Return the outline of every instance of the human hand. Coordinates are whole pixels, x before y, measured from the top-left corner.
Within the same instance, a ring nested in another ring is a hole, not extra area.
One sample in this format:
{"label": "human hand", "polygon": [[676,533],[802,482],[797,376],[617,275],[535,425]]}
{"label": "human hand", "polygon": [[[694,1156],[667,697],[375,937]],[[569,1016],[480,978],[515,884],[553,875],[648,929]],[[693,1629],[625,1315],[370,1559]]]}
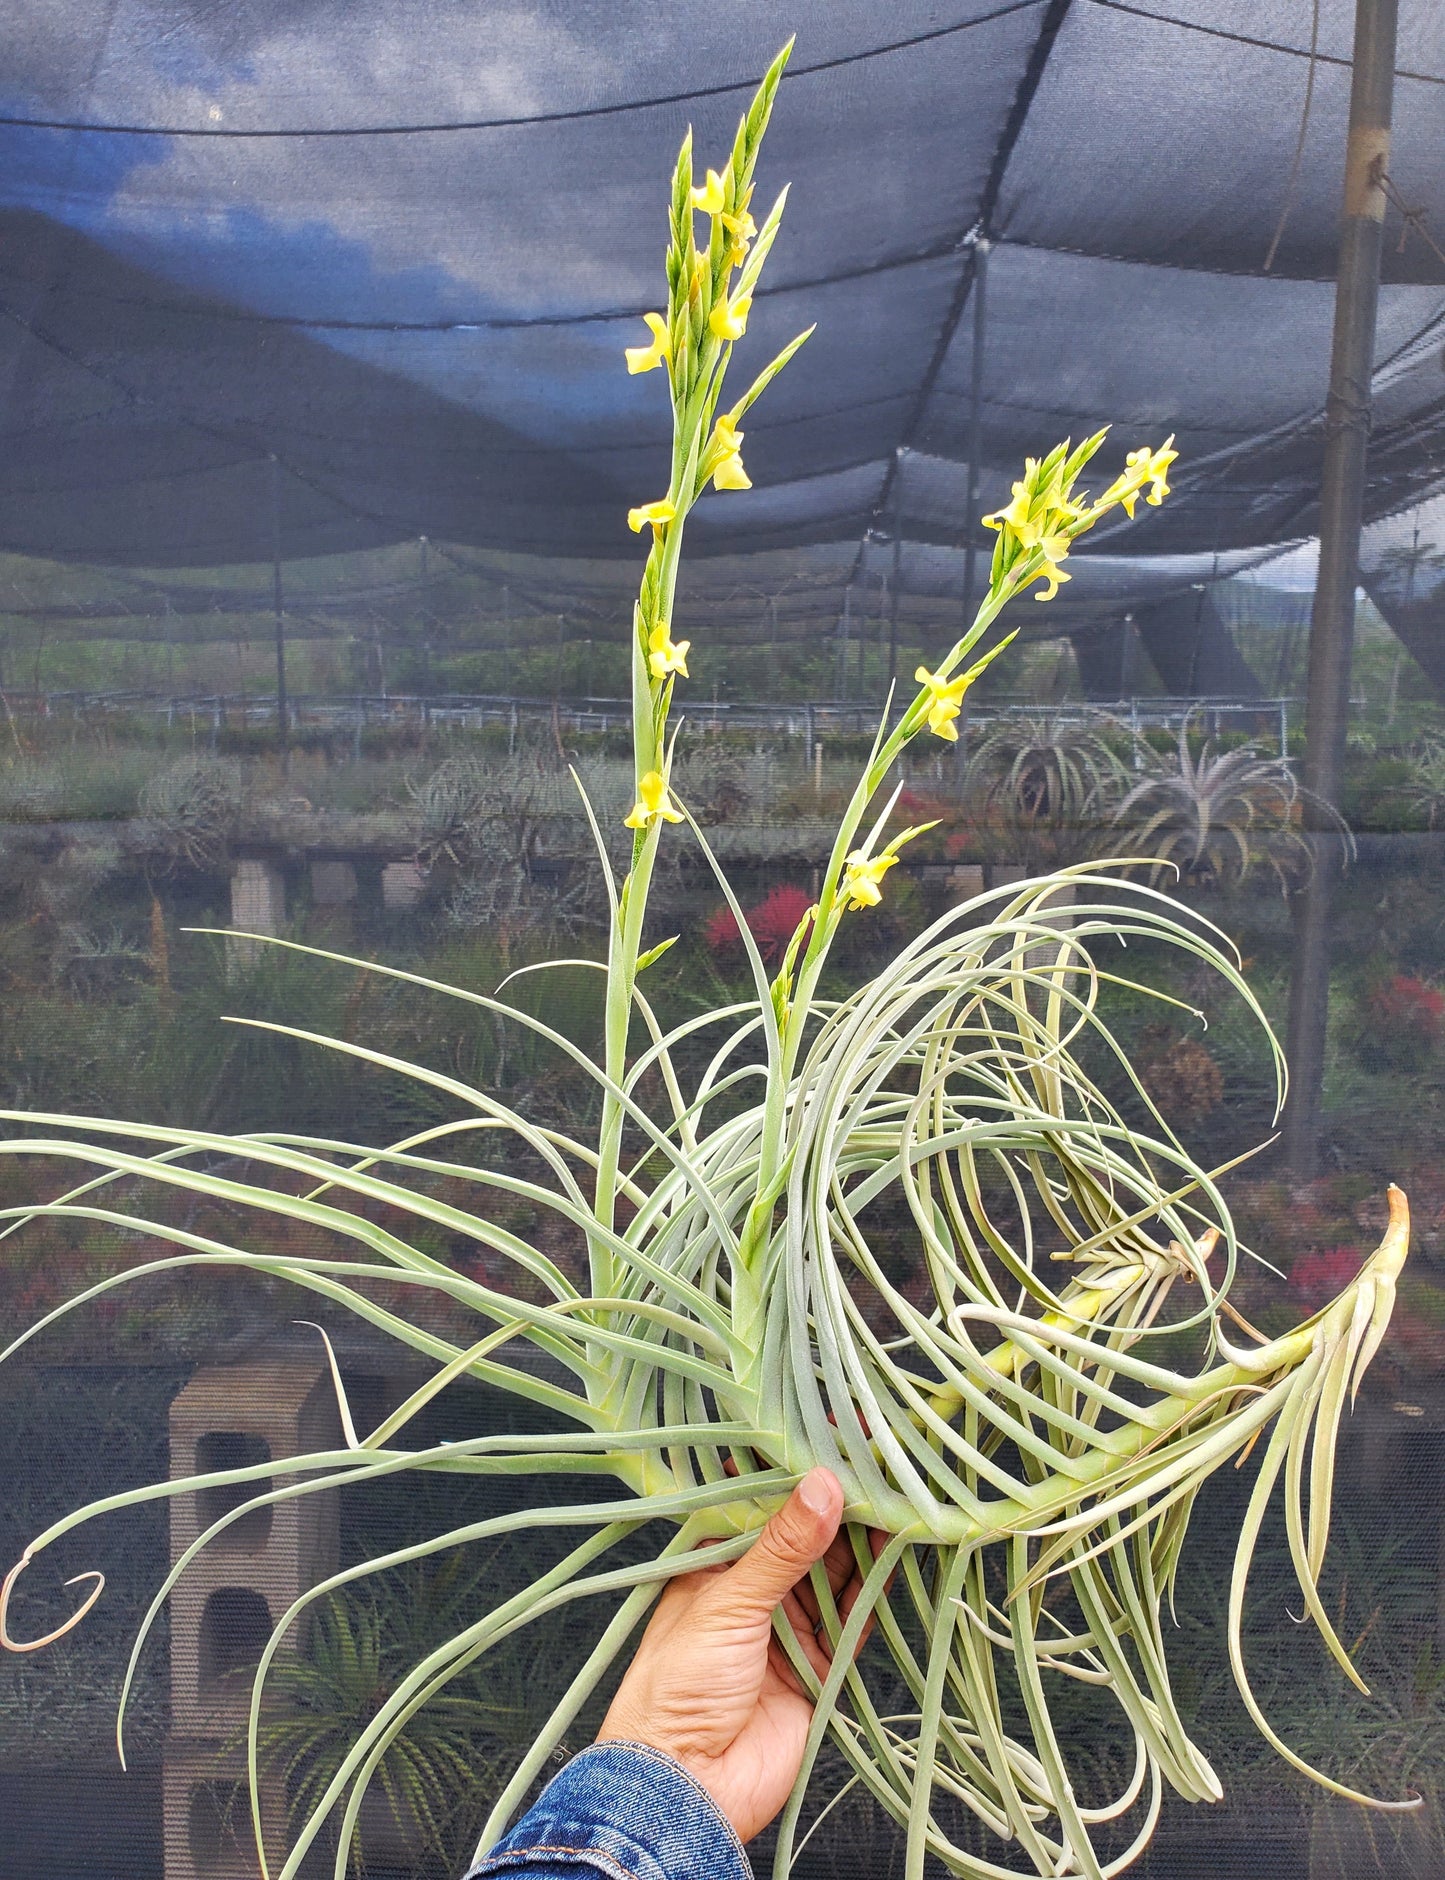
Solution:
{"label": "human hand", "polygon": [[598,1741],[621,1739],[647,1745],[674,1757],[703,1788],[745,1842],[757,1833],[780,1811],[798,1774],[814,1709],[772,1628],[772,1613],[780,1605],[807,1660],[821,1680],[833,1659],[807,1573],[820,1560],[843,1618],[851,1610],[862,1584],[850,1542],[839,1534],[844,1492],[832,1472],[817,1467],[806,1475],[744,1556],[729,1566],[703,1568],[675,1578],[664,1591],[604,1720]]}

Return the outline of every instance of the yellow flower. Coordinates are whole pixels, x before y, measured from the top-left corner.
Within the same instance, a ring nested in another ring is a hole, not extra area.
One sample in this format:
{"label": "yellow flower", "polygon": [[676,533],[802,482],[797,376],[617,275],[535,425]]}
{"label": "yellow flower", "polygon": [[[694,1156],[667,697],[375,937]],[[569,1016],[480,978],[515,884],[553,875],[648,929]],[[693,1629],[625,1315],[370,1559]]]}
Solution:
{"label": "yellow flower", "polygon": [[716,421],[710,452],[715,464],[711,473],[715,489],[719,490],[752,488],[751,482],[743,465],[740,450],[743,435],[730,414],[724,413]]}
{"label": "yellow flower", "polygon": [[670,349],[668,327],[663,316],[655,312],[648,312],[642,317],[653,335],[652,343],[647,346],[631,347],[624,349],[628,373],[634,375],[649,371],[662,364],[670,358]]}
{"label": "yellow flower", "polygon": [[[1061,583],[1071,578],[1058,566],[1070,549],[1072,537],[1066,530],[1089,514],[1082,506],[1075,504],[1055,476],[1044,486],[1030,489],[1038,481],[1039,460],[1027,459],[1024,481],[1013,484],[1013,499],[1008,508],[982,520],[987,526],[1008,530],[1024,553],[1042,550],[1043,565],[1020,581],[1021,587],[1038,578],[1049,584],[1035,598],[1042,601],[1053,598]],[[930,727],[938,730],[930,710]],[[922,667],[916,676],[927,682]],[[941,735],[957,737],[954,732],[940,732]]]}
{"label": "yellow flower", "polygon": [[667,499],[662,499],[628,511],[628,527],[635,533],[640,533],[644,526],[650,525],[657,534],[676,517],[676,507]]}
{"label": "yellow flower", "polygon": [[915,672],[915,679],[927,688],[929,695],[928,716],[927,721],[929,730],[947,741],[957,741],[958,733],[954,721],[959,717],[962,698],[972,678],[972,673],[968,673],[948,682],[921,666]]}
{"label": "yellow flower", "polygon": [[674,643],[670,638],[667,622],[659,622],[651,631],[648,638],[649,666],[653,677],[660,680],[670,673],[688,676],[686,657],[690,647],[690,640]]}
{"label": "yellow flower", "polygon": [[1169,466],[1177,459],[1178,453],[1172,449],[1173,439],[1173,433],[1159,450],[1151,454],[1146,449],[1131,454],[1128,460],[1131,464],[1137,459],[1143,460],[1139,466],[1141,481],[1148,480],[1153,486],[1145,500],[1152,506],[1160,506],[1165,496],[1169,495],[1169,487],[1166,479]]}
{"label": "yellow flower", "polygon": [[898,859],[896,855],[886,851],[875,857],[868,857],[862,850],[854,850],[847,857],[841,891],[847,899],[847,905],[850,910],[860,910],[877,906],[881,900],[881,879]]}
{"label": "yellow flower", "polygon": [[1173,433],[1156,453],[1146,447],[1127,453],[1125,470],[1104,493],[1100,501],[1101,508],[1117,502],[1124,508],[1127,515],[1132,521],[1138,496],[1145,482],[1153,484],[1146,500],[1152,506],[1160,506],[1169,492],[1167,477],[1168,466],[1179,456],[1172,448],[1173,438]]}
{"label": "yellow flower", "polygon": [[742,337],[745,332],[751,305],[752,294],[740,294],[731,301],[723,298],[713,309],[709,317],[709,329],[717,339],[727,342],[732,342]]}
{"label": "yellow flower", "polygon": [[745,258],[750,244],[757,232],[753,218],[744,208],[735,214],[723,214],[720,219],[730,238],[726,261],[730,267],[738,266]]}
{"label": "yellow flower", "polygon": [[694,210],[713,216],[720,215],[725,201],[723,179],[717,171],[707,170],[705,185],[700,188],[694,187],[691,192],[691,203]]}
{"label": "yellow flower", "polygon": [[1030,495],[1028,481],[1037,468],[1037,460],[1026,459],[1025,481],[1015,481],[1012,486],[1012,502],[1004,509],[981,518],[982,525],[995,530],[1010,529],[1017,534],[1027,525],[1030,505]]}
{"label": "yellow flower", "polygon": [[1038,601],[1048,601],[1055,596],[1061,583],[1068,581],[1071,577],[1059,567],[1054,560],[1046,558],[1042,565],[1028,580],[1041,579],[1048,584],[1044,590],[1033,597]]}
{"label": "yellow flower", "polygon": [[643,830],[657,818],[674,824],[683,820],[682,814],[671,802],[665,782],[661,774],[654,770],[645,774],[639,782],[639,796],[631,812],[624,820],[625,826],[637,830]]}
{"label": "yellow flower", "polygon": [[1045,465],[1040,459],[1026,458],[1024,478],[1012,484],[1012,499],[1006,508],[982,518],[983,525],[999,531],[1007,530],[1026,551],[1041,545],[1049,536],[1068,541],[1058,533],[1082,521],[1089,513],[1085,506],[1072,500],[1071,489],[1064,486],[1061,475],[1063,464],[1059,462],[1045,475]]}
{"label": "yellow flower", "polygon": [[735,452],[719,462],[713,474],[714,487],[718,490],[740,490],[752,488],[751,481],[743,465],[740,455]]}
{"label": "yellow flower", "polygon": [[846,858],[844,875],[840,885],[840,892],[847,897],[847,908],[856,910],[878,905],[881,898],[880,882],[883,876],[898,860],[897,851],[910,841],[936,827],[937,820],[910,827],[893,838],[879,855],[870,858],[863,850],[852,851]]}

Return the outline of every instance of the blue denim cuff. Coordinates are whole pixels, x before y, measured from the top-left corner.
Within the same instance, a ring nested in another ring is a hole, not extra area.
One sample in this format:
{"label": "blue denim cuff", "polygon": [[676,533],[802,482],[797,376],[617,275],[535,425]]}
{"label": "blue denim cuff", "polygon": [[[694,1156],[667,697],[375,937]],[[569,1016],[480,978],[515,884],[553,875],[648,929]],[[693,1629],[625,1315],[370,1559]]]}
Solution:
{"label": "blue denim cuff", "polygon": [[614,1880],[752,1880],[752,1869],[738,1837],[706,1792],[678,1762],[654,1748],[629,1742],[609,1741],[585,1749],[552,1780],[526,1815],[472,1871],[467,1880],[509,1875],[524,1880],[560,1872],[585,1877],[590,1871]]}

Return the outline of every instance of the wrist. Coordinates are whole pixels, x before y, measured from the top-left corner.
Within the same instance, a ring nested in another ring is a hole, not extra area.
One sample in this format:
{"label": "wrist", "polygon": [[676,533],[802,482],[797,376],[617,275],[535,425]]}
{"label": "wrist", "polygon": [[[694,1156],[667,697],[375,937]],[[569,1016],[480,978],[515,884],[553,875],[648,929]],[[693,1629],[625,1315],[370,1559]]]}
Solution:
{"label": "wrist", "polygon": [[701,1774],[710,1759],[687,1732],[659,1728],[655,1719],[623,1706],[609,1710],[595,1739],[596,1746],[611,1745],[647,1750],[674,1763],[706,1790],[707,1786]]}
{"label": "wrist", "polygon": [[473,1871],[475,1878],[533,1873],[538,1856],[582,1861],[611,1880],[753,1880],[751,1868],[734,1826],[695,1775],[676,1758],[651,1743],[610,1737],[581,1752],[555,1777],[526,1816],[493,1847]]}

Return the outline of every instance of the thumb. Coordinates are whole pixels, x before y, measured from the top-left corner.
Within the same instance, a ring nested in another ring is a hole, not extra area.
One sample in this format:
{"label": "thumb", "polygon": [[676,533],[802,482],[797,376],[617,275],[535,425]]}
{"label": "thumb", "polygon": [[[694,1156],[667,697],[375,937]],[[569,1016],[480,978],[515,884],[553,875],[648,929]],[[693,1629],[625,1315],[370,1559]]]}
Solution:
{"label": "thumb", "polygon": [[844,1499],[841,1485],[831,1472],[821,1467],[811,1470],[798,1484],[783,1507],[770,1518],[749,1551],[720,1577],[717,1589],[737,1618],[765,1620],[793,1587],[826,1552],[839,1531]]}

